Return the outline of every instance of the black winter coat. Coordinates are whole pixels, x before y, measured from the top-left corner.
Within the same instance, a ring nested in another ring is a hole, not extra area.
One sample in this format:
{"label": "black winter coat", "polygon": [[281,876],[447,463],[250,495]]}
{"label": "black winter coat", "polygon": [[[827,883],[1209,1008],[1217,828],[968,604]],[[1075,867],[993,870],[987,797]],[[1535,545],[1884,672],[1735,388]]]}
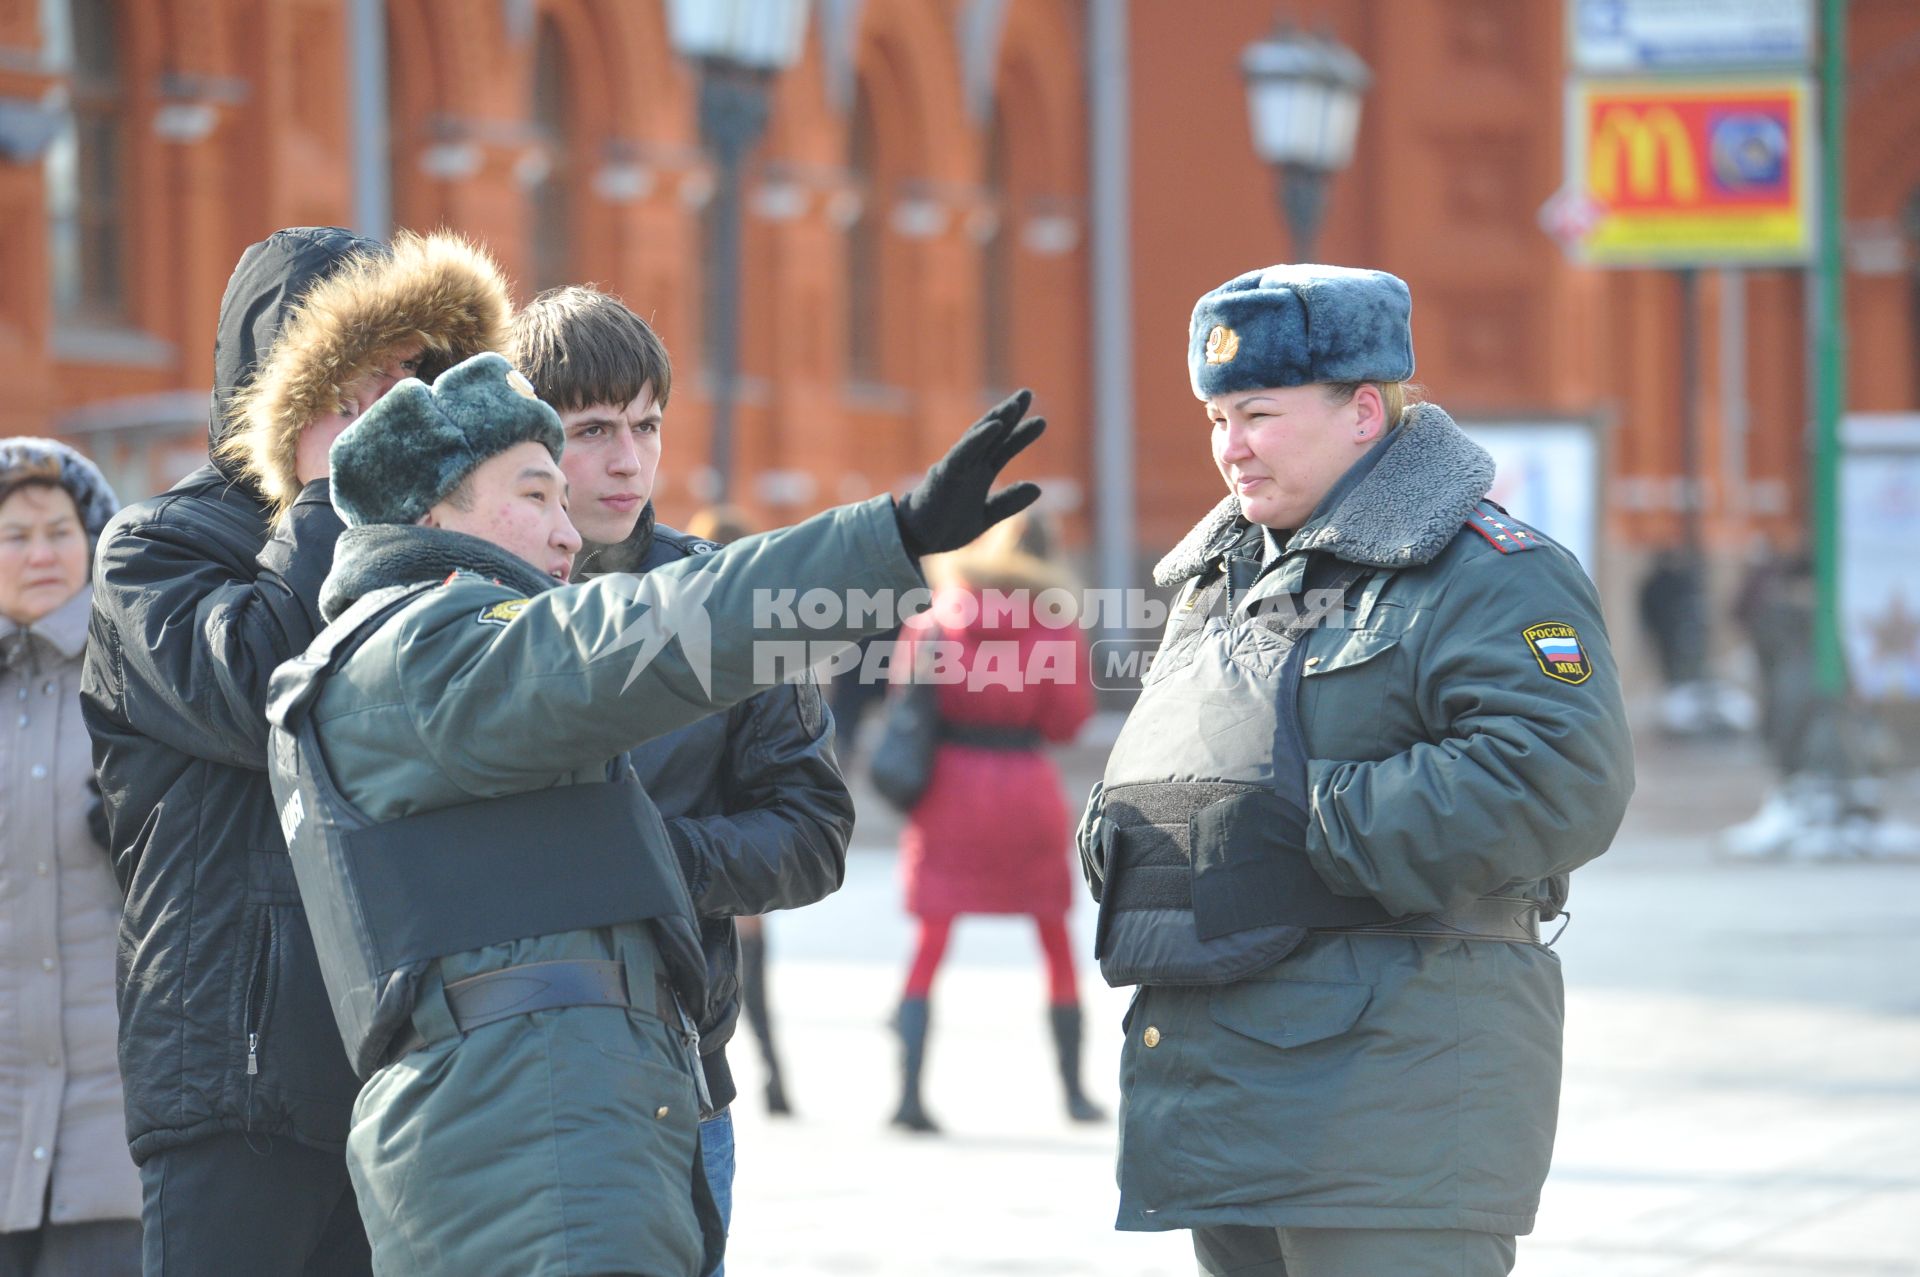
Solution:
{"label": "black winter coat", "polygon": [[[730,1102],[736,1091],[724,1053],[740,1014],[739,945],[734,918],[812,904],[842,886],[855,811],[834,754],[832,722],[819,687],[810,679],[759,693],[745,702],[645,744],[629,753],[640,779],[660,810],[698,913],[707,967],[708,1000],[698,1023],[708,1084],[715,1106]],[[594,573],[621,570],[639,573],[717,546],[654,523],[650,506],[633,538],[582,565]]]}
{"label": "black winter coat", "polygon": [[[118,957],[120,1051],[129,1139],[134,1160],[222,1132],[243,1130],[284,1136],[321,1148],[343,1148],[350,1107],[357,1089],[324,993],[267,777],[266,692],[275,667],[303,651],[321,627],[317,600],[341,526],[321,481],[311,486],[270,541],[266,505],[254,489],[210,463],[154,499],[130,506],[111,522],[99,541],[81,707],[93,741],[115,872],[126,895]],[[302,291],[354,252],[382,247],[338,228],[302,228],[277,233],[242,256],[222,299],[211,432],[216,444],[224,433],[227,402],[245,385]]]}

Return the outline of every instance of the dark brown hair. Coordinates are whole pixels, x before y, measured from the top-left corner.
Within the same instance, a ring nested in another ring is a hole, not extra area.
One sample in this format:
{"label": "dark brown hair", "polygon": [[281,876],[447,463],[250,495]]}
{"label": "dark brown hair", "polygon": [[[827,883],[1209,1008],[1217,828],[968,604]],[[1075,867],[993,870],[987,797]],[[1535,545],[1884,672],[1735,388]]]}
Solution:
{"label": "dark brown hair", "polygon": [[655,402],[664,410],[671,390],[671,365],[665,346],[650,326],[617,298],[590,287],[574,285],[553,289],[539,295],[513,318],[510,357],[543,400],[562,413],[600,404],[625,406],[650,382]]}
{"label": "dark brown hair", "polygon": [[79,517],[79,499],[63,485],[61,467],[57,459],[49,457],[44,462],[30,461],[12,467],[0,473],[0,505],[4,503],[20,490],[31,487],[43,487],[65,492],[74,502],[77,517]]}

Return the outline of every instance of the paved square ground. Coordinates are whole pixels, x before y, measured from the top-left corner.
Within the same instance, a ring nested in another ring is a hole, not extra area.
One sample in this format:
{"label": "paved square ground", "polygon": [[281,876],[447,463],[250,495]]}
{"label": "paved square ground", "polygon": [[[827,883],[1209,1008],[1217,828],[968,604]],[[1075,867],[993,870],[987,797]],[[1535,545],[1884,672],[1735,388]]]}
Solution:
{"label": "paved square ground", "polygon": [[[1890,1277],[1920,1270],[1920,865],[1731,866],[1711,856],[1710,831],[1753,809],[1764,775],[1741,748],[1648,749],[1633,813],[1613,851],[1575,877],[1572,923],[1558,947],[1566,962],[1569,1024],[1561,1132],[1537,1234],[1520,1244],[1521,1277]],[[1039,946],[1022,919],[970,919],[961,924],[936,991],[926,1100],[947,1134],[919,1139],[889,1130],[897,1047],[887,1028],[913,934],[900,909],[889,821],[866,802],[845,889],[822,905],[771,919],[777,1018],[798,1118],[770,1122],[760,1105],[758,1058],[744,1024],[732,1053],[743,1096],[736,1106],[741,1166],[729,1270],[735,1277],[960,1274],[1152,1276],[1193,1273],[1187,1236],[1114,1233],[1113,1126],[1075,1127],[1064,1120],[1050,1060]],[[1092,969],[1082,971],[1089,1021],[1089,1089],[1111,1107],[1125,994],[1106,989]],[[1083,795],[1100,763],[1097,749],[1066,756],[1070,792]],[[1078,953],[1090,953],[1091,909],[1075,914]]]}

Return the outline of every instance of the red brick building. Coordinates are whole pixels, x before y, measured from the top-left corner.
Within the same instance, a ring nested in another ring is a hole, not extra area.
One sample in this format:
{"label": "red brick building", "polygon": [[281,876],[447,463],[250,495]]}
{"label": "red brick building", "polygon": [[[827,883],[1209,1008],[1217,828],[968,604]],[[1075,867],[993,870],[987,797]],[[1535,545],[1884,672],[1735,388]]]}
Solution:
{"label": "red brick building", "polygon": [[[783,520],[900,482],[1005,387],[1034,384],[1053,427],[1025,472],[1045,479],[1083,544],[1113,491],[1095,448],[1097,410],[1132,431],[1131,515],[1140,559],[1151,559],[1219,493],[1183,365],[1184,318],[1197,294],[1232,274],[1291,254],[1270,177],[1252,153],[1238,54],[1283,15],[1333,32],[1373,68],[1354,166],[1335,182],[1319,257],[1395,270],[1413,285],[1420,381],[1459,418],[1589,421],[1601,442],[1599,574],[1621,601],[1648,550],[1676,541],[1689,491],[1679,425],[1686,394],[1698,395],[1705,447],[1696,467],[1709,545],[1731,560],[1759,533],[1788,540],[1804,518],[1807,353],[1803,275],[1788,269],[1701,277],[1701,363],[1683,385],[1681,292],[1671,273],[1575,269],[1535,220],[1562,177],[1563,5],[1551,0],[815,0],[802,62],[779,83],[769,131],[749,174],[737,459],[740,498],[764,520]],[[707,411],[703,240],[714,176],[698,144],[695,76],[671,51],[661,0],[0,0],[0,171],[0,432],[54,432],[92,451],[129,497],[156,489],[200,460],[217,299],[237,252],[278,225],[353,222],[373,183],[395,226],[452,226],[488,242],[528,295],[548,283],[589,279],[620,293],[660,327],[681,368],[668,425],[663,511],[679,518],[700,500]],[[1850,407],[1882,411],[1920,408],[1920,253],[1920,9],[1907,0],[1853,0],[1849,44]],[[355,115],[356,13],[377,15],[382,117]],[[1727,352],[1745,355],[1745,405],[1723,404]],[[1105,235],[1124,248],[1125,280],[1104,278],[1095,249]]]}

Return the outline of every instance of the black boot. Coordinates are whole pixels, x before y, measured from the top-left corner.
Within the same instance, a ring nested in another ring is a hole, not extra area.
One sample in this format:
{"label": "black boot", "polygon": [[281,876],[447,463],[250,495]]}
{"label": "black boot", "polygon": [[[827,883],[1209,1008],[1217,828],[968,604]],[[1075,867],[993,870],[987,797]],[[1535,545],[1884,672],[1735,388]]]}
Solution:
{"label": "black boot", "polygon": [[742,959],[740,977],[742,1001],[749,1024],[759,1045],[767,1077],[765,1092],[768,1112],[773,1116],[789,1116],[792,1111],[784,1089],[782,1072],[773,1040],[766,986],[766,945],[764,934],[742,932],[740,938]]}
{"label": "black boot", "polygon": [[902,1098],[891,1124],[918,1133],[939,1134],[939,1128],[924,1109],[921,1099],[920,1088],[929,1024],[929,1001],[925,998],[908,998],[902,1000],[893,1024],[902,1041]]}
{"label": "black boot", "polygon": [[1079,1005],[1053,1005],[1049,1010],[1051,1026],[1069,1117],[1074,1122],[1089,1123],[1105,1121],[1108,1114],[1086,1096],[1081,1085],[1081,1049],[1083,1017]]}

